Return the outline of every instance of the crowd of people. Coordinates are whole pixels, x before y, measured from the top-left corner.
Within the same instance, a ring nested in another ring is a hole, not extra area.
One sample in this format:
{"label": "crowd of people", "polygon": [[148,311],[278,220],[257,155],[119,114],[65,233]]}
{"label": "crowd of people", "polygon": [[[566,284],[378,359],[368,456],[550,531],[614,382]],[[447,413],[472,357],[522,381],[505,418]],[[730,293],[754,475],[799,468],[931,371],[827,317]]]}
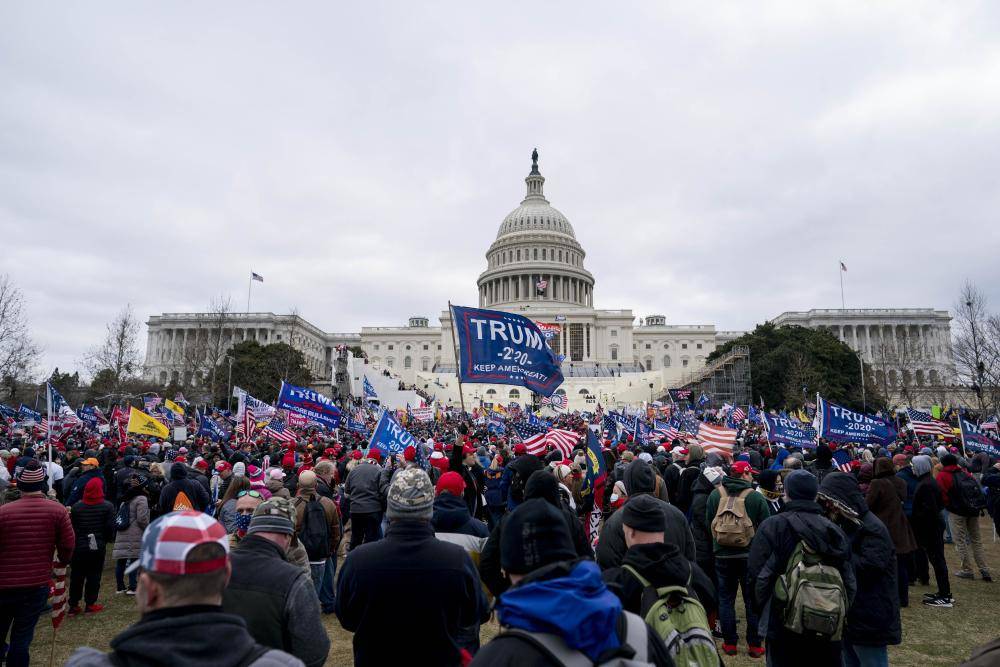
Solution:
{"label": "crowd of people", "polygon": [[[954,606],[951,577],[993,581],[982,547],[980,516],[999,516],[1000,462],[910,435],[886,447],[843,444],[850,461],[838,464],[832,442],[803,450],[772,445],[745,423],[731,456],[704,447],[693,438],[640,443],[627,436],[591,433],[580,415],[562,415],[556,425],[581,434],[573,452],[529,453],[525,444],[463,416],[408,425],[416,443],[388,458],[356,432],[295,428],[296,441],[193,438],[175,444],[145,436],[111,437],[79,432],[59,442],[50,461],[44,435],[0,435],[0,623],[3,657],[9,667],[27,666],[34,630],[50,604],[53,562],[69,564],[67,618],[101,613],[109,595],[133,597],[140,618],[110,641],[110,652],[81,646],[66,665],[323,665],[331,647],[322,616],[331,614],[352,635],[355,665],[718,665],[741,652],[772,665],[888,665],[888,647],[901,642],[900,608],[915,603],[938,609]],[[588,437],[598,439],[607,475],[600,487],[588,484]],[[949,542],[957,551],[961,569],[949,574],[944,554]],[[483,644],[481,627],[495,618],[500,632]],[[101,590],[105,568],[114,568],[115,591]],[[987,651],[969,665],[997,664],[1000,654]]]}

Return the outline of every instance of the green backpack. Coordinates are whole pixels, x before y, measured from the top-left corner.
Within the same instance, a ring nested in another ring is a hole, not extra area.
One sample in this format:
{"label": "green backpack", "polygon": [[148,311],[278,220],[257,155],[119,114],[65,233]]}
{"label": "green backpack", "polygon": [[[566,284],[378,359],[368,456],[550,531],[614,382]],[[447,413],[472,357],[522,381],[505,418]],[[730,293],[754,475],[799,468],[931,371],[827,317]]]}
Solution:
{"label": "green backpack", "polygon": [[800,634],[809,634],[828,641],[840,641],[848,607],[845,585],[837,567],[823,563],[823,557],[808,545],[805,541],[800,539],[790,557],[784,574],[779,577],[775,584],[775,598],[784,604],[783,620],[785,629]]}
{"label": "green backpack", "polygon": [[715,642],[709,627],[708,616],[702,604],[691,594],[686,586],[669,586],[656,588],[632,567],[625,564],[624,569],[631,573],[644,587],[641,606],[645,622],[662,638],[677,667],[718,667],[720,663]]}

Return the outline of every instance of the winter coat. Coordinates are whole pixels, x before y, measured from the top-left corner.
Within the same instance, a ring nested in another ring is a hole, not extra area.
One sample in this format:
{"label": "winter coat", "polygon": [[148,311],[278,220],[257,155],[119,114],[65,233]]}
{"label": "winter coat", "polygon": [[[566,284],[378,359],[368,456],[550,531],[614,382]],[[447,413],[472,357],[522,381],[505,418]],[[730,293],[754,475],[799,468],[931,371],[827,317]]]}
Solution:
{"label": "winter coat", "polygon": [[491,508],[500,509],[506,505],[506,499],[503,493],[502,483],[504,472],[504,468],[486,468],[484,471],[484,494],[487,506]]}
{"label": "winter coat", "polygon": [[667,490],[669,503],[676,505],[679,488],[680,478],[680,474],[682,470],[682,464],[678,463],[671,463],[664,468],[662,476]]}
{"label": "winter coat", "polygon": [[945,526],[941,511],[944,507],[943,498],[939,487],[931,472],[918,477],[918,482],[913,500],[913,512],[911,518],[911,524],[917,544],[925,548],[943,542],[943,533]]}
{"label": "winter coat", "polygon": [[378,513],[383,511],[382,496],[380,492],[380,485],[381,469],[378,465],[365,463],[357,466],[348,474],[345,486],[345,492],[350,498],[350,510],[352,514],[361,514]]}
{"label": "winter coat", "polygon": [[489,531],[485,523],[470,516],[467,505],[464,500],[444,491],[435,498],[433,506],[433,513],[431,524],[436,534],[445,533],[463,534],[485,539],[489,537]]}
{"label": "winter coat", "polygon": [[292,501],[296,511],[296,526],[297,532],[300,536],[304,528],[304,521],[305,513],[308,503],[314,500],[319,500],[327,520],[330,551],[331,555],[335,557],[342,537],[342,524],[339,511],[334,501],[321,495],[317,492],[307,493],[303,490],[301,494],[295,496]]}
{"label": "winter coat", "polygon": [[[592,661],[605,646],[607,651],[624,643],[626,621],[618,599],[604,585],[598,568],[592,561],[583,560],[556,563],[537,569],[503,595],[497,605],[498,617],[502,628],[513,628],[523,632],[555,634],[571,648],[584,653]],[[547,667],[554,664],[548,654],[529,640],[502,632],[477,653],[471,664],[475,667]],[[674,665],[663,642],[650,627],[645,626],[647,662],[657,666]],[[628,622],[642,624],[642,619],[633,615]]]}
{"label": "winter coat", "polygon": [[703,474],[693,483],[690,513],[690,527],[694,540],[696,552],[696,560],[699,564],[714,560],[713,547],[713,541],[710,528],[710,522],[706,522],[706,510],[710,494],[715,490],[715,486]]}
{"label": "winter coat", "polygon": [[[456,666],[462,661],[455,641],[461,629],[489,619],[489,608],[476,571],[469,557],[461,547],[437,540],[429,523],[422,521],[396,520],[391,522],[384,539],[352,549],[344,562],[337,581],[336,613],[343,628],[353,634],[354,664],[358,667],[413,664]],[[406,619],[406,623],[393,624],[391,637],[386,637],[386,619]]]}
{"label": "winter coat", "polygon": [[603,571],[602,576],[607,586],[621,601],[625,610],[641,615],[641,603],[644,586],[625,566],[630,566],[657,588],[668,586],[684,586],[690,589],[710,615],[717,611],[718,605],[715,585],[697,564],[683,557],[674,545],[663,543],[636,544],[627,550],[621,566]]}
{"label": "winter coat", "polygon": [[[744,504],[746,511],[753,524],[755,531],[759,529],[760,524],[770,516],[770,509],[766,499],[759,493],[754,492],[750,482],[739,478],[724,476],[722,483],[729,495],[734,496],[743,492],[745,496]],[[716,558],[745,558],[749,552],[749,547],[726,547],[719,545],[713,535],[713,553]],[[705,521],[710,528],[718,510],[721,499],[720,489],[716,488],[709,495],[705,511]]]}
{"label": "winter coat", "polygon": [[817,459],[810,463],[806,464],[805,469],[816,476],[818,483],[822,483],[823,479],[829,474],[833,472],[838,472],[838,468],[833,465],[831,461],[827,460],[819,460]]}
{"label": "winter coat", "polygon": [[[692,499],[692,490],[697,478],[701,476],[702,470],[700,466],[701,461],[690,464],[681,471],[678,486],[675,505],[685,515],[689,512]],[[628,489],[630,495],[633,493],[631,489]]]}
{"label": "winter coat", "polygon": [[319,667],[325,663],[330,645],[329,639],[321,621],[319,601],[309,571],[286,561],[286,553],[278,544],[258,535],[250,534],[241,540],[238,547],[231,552],[232,575],[223,595],[223,610],[244,618],[250,635],[259,643],[282,650],[297,657],[308,667]]}
{"label": "winter coat", "polygon": [[[893,472],[891,462],[881,458],[875,461],[875,476],[870,484],[865,500],[869,508],[882,522],[888,530],[893,542],[897,554],[908,554],[916,549],[916,543],[910,523],[903,511],[903,503],[907,494],[906,482]],[[888,463],[888,470],[884,465]]]}
{"label": "winter coat", "polygon": [[[753,584],[753,600],[761,619],[761,634],[771,641],[781,642],[784,636],[792,635],[784,629],[782,617],[783,607],[773,600],[775,582],[785,571],[788,561],[801,538],[839,571],[844,582],[849,604],[854,598],[857,586],[851,561],[850,542],[842,530],[823,515],[820,506],[814,501],[794,500],[786,502],[783,513],[772,516],[763,522],[753,539],[748,560],[748,578]],[[802,660],[801,664],[808,664],[810,654],[804,653],[800,656],[791,656]]]}
{"label": "winter coat", "polygon": [[103,484],[105,481],[100,469],[96,468],[88,471],[79,473],[75,478],[65,500],[65,505],[70,506],[82,499],[84,488],[89,481],[94,478],[100,478]]}
{"label": "winter coat", "polygon": [[143,532],[150,522],[150,513],[148,499],[140,487],[125,492],[121,502],[128,504],[130,521],[129,526],[124,530],[118,531],[116,536],[112,554],[112,559],[139,559]]}
{"label": "winter coat", "polygon": [[896,554],[888,528],[869,510],[855,478],[847,474],[838,472],[826,476],[819,493],[836,498],[857,513],[860,525],[846,520],[840,523],[851,544],[851,559],[857,584],[857,592],[849,609],[843,638],[856,645],[881,646],[901,643],[901,628],[897,582]]}
{"label": "winter coat", "polygon": [[215,667],[238,667],[253,650],[262,654],[250,663],[250,667],[303,667],[302,661],[279,650],[268,649],[256,643],[250,635],[242,618],[222,611],[221,607],[210,605],[193,605],[160,609],[144,614],[142,619],[119,634],[110,643],[114,659],[110,655],[89,647],[78,648],[65,663],[65,667],[166,667],[170,665],[211,665]]}
{"label": "winter coat", "polygon": [[918,482],[918,478],[914,473],[911,466],[907,465],[897,472],[896,476],[904,482],[906,489],[906,496],[903,502],[903,508],[904,514],[908,517],[912,516],[914,496]]}
{"label": "winter coat", "polygon": [[996,511],[1000,505],[1000,471],[990,466],[982,475],[981,484],[987,491],[986,499],[987,505],[987,512],[996,522],[1000,517]]}
{"label": "winter coat", "polygon": [[523,493],[527,482],[532,473],[545,467],[544,461],[535,456],[528,453],[514,458],[511,462],[506,465],[501,482],[502,492],[507,501],[507,510],[512,512],[524,499]]}
{"label": "winter coat", "polygon": [[81,501],[76,503],[71,507],[70,516],[76,538],[75,554],[91,551],[88,535],[94,534],[98,551],[102,549],[114,538],[115,531],[114,522],[116,513],[113,505],[105,500],[97,504],[89,505]]}
{"label": "winter coat", "polygon": [[62,505],[43,496],[24,496],[18,500],[0,505],[0,590],[47,586],[51,578],[54,551],[61,562],[68,563],[72,557],[76,541],[74,531],[68,514]]}
{"label": "winter coat", "polygon": [[479,516],[482,506],[482,491],[484,484],[484,471],[477,461],[470,466],[466,465],[462,462],[463,456],[462,442],[457,442],[453,448],[449,462],[450,470],[458,472],[465,482],[464,499],[469,509],[469,513],[474,517]]}
{"label": "winter coat", "polygon": [[210,498],[208,492],[202,485],[188,477],[188,468],[182,464],[175,464],[170,467],[170,482],[164,485],[160,493],[159,509],[162,514],[172,512],[178,493],[184,492],[192,503],[195,510],[206,512],[210,503]]}

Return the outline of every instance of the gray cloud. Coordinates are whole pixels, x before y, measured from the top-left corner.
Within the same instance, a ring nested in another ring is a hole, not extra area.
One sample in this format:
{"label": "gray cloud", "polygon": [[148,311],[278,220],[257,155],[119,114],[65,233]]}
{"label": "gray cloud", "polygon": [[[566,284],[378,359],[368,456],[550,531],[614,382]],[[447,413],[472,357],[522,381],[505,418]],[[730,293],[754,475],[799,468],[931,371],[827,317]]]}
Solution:
{"label": "gray cloud", "polygon": [[847,262],[847,305],[950,307],[965,277],[973,279],[1000,305],[998,205],[1000,54],[994,43],[1000,15],[991,4],[819,3],[690,4],[508,3],[501,10],[462,3],[275,6],[267,3],[103,3],[98,6],[16,2],[0,6],[0,264],[24,290],[35,334],[46,350],[46,366],[72,367],[126,301],[141,315],[200,309],[222,292],[244,308],[249,267],[266,277],[254,290],[253,309],[281,312],[293,308],[329,332],[400,323],[411,314],[437,315],[447,302],[474,303],[475,281],[502,217],[521,200],[531,147],[539,146],[549,199],[568,216],[587,252],[598,306],[662,313],[673,323],[715,323],[721,328],[747,328],[784,310],[839,306],[838,259]]}

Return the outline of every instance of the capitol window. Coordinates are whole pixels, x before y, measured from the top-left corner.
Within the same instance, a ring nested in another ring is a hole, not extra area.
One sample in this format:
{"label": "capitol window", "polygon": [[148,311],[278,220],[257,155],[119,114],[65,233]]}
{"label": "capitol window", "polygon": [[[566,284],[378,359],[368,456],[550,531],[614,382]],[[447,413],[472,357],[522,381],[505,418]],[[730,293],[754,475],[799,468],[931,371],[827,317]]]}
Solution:
{"label": "capitol window", "polygon": [[437,350],[440,351],[441,351],[442,347],[439,343],[437,346]]}
{"label": "capitol window", "polygon": [[422,358],[421,361],[421,370],[425,372],[429,370],[429,359],[427,358]]}
{"label": "capitol window", "polygon": [[485,392],[486,396],[491,398],[496,396],[496,390],[491,388],[492,389],[489,389]]}
{"label": "capitol window", "polygon": [[647,371],[651,371],[652,369],[652,360],[651,358],[647,358],[646,360],[645,358],[645,370]]}
{"label": "capitol window", "polygon": [[410,356],[406,356],[404,359],[404,368],[406,369],[410,369],[412,365],[412,361]]}
{"label": "capitol window", "polygon": [[406,345],[405,348],[408,352],[411,348],[411,346],[410,345]]}
{"label": "capitol window", "polygon": [[518,399],[520,398],[520,394],[518,390],[516,389],[511,389],[509,392],[508,397],[511,399]]}
{"label": "capitol window", "polygon": [[516,258],[519,262],[521,259],[521,251],[522,250],[518,249],[516,251]]}
{"label": "capitol window", "polygon": [[682,343],[681,347],[683,348],[681,349],[686,349],[688,348],[688,344],[686,343]]}
{"label": "capitol window", "polygon": [[663,347],[665,348],[663,349],[669,349],[669,343],[665,343]]}
{"label": "capitol window", "polygon": [[423,346],[423,350],[425,351],[429,350],[429,346],[428,344],[424,344]]}
{"label": "capitol window", "polygon": [[610,357],[612,361],[617,361],[618,359],[618,346],[614,345],[610,347]]}
{"label": "capitol window", "polygon": [[648,350],[651,349],[651,345],[650,343],[646,343],[644,348]]}
{"label": "capitol window", "polygon": [[610,332],[610,336],[613,337],[617,337],[618,333],[618,330],[616,329],[611,329]]}
{"label": "capitol window", "polygon": [[536,260],[538,259],[538,250],[537,248],[533,250],[533,259]]}
{"label": "capitol window", "polygon": [[542,251],[542,260],[545,260],[546,258],[546,249],[543,248]]}
{"label": "capitol window", "polygon": [[378,344],[374,344],[374,348],[375,350],[379,350],[380,349],[380,345]]}
{"label": "capitol window", "polygon": [[697,349],[702,349],[703,346],[702,343],[697,343],[696,346]]}
{"label": "capitol window", "polygon": [[664,355],[663,360],[663,365],[666,369],[667,368],[671,367],[671,357],[668,355]]}
{"label": "capitol window", "polygon": [[689,360],[685,358],[685,359],[682,360],[682,366],[684,367],[688,367],[689,363]]}

